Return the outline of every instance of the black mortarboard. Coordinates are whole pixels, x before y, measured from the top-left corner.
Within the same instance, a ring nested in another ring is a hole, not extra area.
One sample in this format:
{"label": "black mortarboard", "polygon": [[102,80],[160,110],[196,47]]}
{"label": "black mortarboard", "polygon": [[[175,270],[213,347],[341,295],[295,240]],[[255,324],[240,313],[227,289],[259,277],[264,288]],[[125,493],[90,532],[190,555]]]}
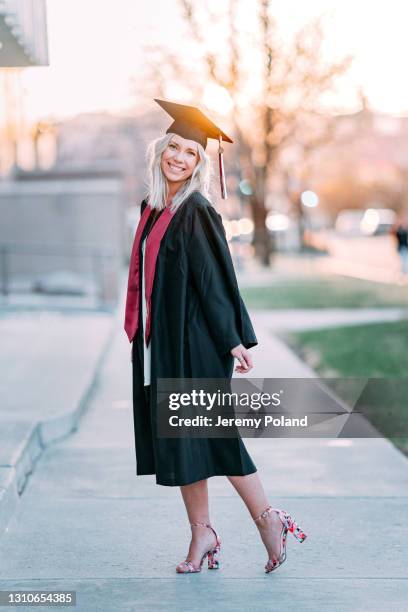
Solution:
{"label": "black mortarboard", "polygon": [[155,99],[155,100],[174,120],[165,133],[174,133],[184,138],[196,141],[205,149],[207,145],[207,138],[215,138],[219,143],[219,167],[222,198],[226,199],[227,195],[225,181],[221,142],[223,140],[230,143],[234,142],[228,136],[196,107]]}

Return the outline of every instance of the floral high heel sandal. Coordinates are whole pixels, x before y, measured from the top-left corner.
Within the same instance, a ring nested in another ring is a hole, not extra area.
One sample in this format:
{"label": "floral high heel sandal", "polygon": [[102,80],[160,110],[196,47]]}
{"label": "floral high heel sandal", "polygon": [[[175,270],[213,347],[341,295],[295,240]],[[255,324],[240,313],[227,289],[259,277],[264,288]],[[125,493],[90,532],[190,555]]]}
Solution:
{"label": "floral high heel sandal", "polygon": [[219,561],[218,557],[220,552],[221,541],[219,537],[216,532],[210,524],[200,523],[196,523],[190,523],[191,527],[198,526],[202,526],[207,527],[211,529],[215,535],[216,539],[216,545],[211,547],[209,550],[204,553],[201,559],[199,566],[197,567],[193,564],[191,560],[187,559],[179,564],[176,568],[177,573],[195,573],[200,572],[205,558],[208,557],[208,569],[219,569]]}
{"label": "floral high heel sandal", "polygon": [[284,510],[274,508],[269,505],[254,521],[256,522],[262,519],[266,519],[272,511],[277,512],[282,524],[282,528],[280,536],[280,553],[278,561],[269,559],[268,560],[265,566],[265,572],[268,573],[278,568],[286,559],[286,545],[287,531],[291,532],[296,539],[301,543],[305,540],[307,536],[305,532],[303,532],[299,526],[289,514]]}

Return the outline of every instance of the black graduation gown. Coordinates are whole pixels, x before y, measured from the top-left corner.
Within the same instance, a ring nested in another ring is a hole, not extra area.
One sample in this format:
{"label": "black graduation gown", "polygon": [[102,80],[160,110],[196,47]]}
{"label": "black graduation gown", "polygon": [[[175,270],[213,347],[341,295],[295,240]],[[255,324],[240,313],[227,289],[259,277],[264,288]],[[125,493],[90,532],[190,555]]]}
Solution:
{"label": "black graduation gown", "polygon": [[[256,468],[240,436],[233,438],[157,438],[157,409],[156,402],[157,378],[218,378],[231,379],[235,361],[229,350],[241,343],[247,348],[255,346],[257,341],[249,316],[240,295],[221,217],[207,199],[200,192],[193,192],[175,213],[161,241],[157,259],[151,302],[151,386],[144,388],[142,308],[140,304],[138,331],[133,341],[132,352],[133,384],[133,409],[136,455],[136,475],[155,474],[157,484],[172,486],[186,485],[216,475],[245,475],[256,472]],[[151,223],[151,214],[140,241],[139,260],[143,266],[141,245]],[[147,204],[143,201],[141,214]]]}

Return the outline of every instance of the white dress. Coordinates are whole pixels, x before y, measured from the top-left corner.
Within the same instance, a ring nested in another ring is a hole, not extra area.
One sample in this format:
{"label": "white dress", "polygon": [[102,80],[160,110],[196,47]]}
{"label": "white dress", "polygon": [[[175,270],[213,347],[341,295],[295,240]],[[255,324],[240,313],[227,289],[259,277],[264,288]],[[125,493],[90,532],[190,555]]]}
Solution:
{"label": "white dress", "polygon": [[151,342],[149,342],[149,347],[146,346],[145,335],[147,312],[146,302],[145,295],[145,273],[144,269],[145,265],[145,253],[146,237],[142,244],[143,259],[142,274],[142,308],[143,330],[144,361],[144,386],[150,385],[151,359]]}

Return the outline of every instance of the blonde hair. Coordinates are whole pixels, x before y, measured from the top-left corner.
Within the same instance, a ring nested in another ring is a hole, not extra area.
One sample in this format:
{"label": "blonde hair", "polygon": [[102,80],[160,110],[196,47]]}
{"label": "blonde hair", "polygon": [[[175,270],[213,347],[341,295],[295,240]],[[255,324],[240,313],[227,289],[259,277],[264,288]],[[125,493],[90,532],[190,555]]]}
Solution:
{"label": "blonde hair", "polygon": [[[146,153],[147,163],[147,197],[150,207],[159,210],[165,209],[168,194],[168,186],[167,181],[161,169],[161,160],[162,154],[166,149],[174,133],[168,133],[152,141],[148,145]],[[170,206],[170,211],[175,212],[184,201],[190,196],[193,191],[198,191],[208,199],[210,197],[209,193],[212,170],[211,161],[201,144],[197,143],[199,159],[191,175],[178,190],[174,197]]]}

